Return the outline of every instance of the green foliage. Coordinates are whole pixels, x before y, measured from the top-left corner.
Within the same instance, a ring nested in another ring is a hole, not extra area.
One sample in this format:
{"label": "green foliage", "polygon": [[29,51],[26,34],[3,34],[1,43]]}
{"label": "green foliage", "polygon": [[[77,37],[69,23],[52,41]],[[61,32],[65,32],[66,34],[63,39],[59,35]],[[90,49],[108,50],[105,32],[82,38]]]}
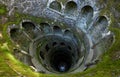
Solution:
{"label": "green foliage", "polygon": [[0,15],[5,15],[7,11],[6,6],[0,4]]}
{"label": "green foliage", "polygon": [[[0,42],[0,56],[1,54],[0,59],[0,77],[4,76],[5,77],[17,76],[20,77],[18,76],[35,77],[116,77],[120,76],[120,61],[116,60],[113,59],[112,55],[116,52],[120,51],[120,29],[116,28],[113,28],[115,24],[114,23],[115,20],[113,16],[111,19],[111,21],[114,21],[111,24],[110,30],[115,34],[115,41],[111,48],[103,55],[102,60],[101,62],[97,64],[98,65],[93,68],[89,69],[81,73],[73,74],[65,74],[61,75],[57,76],[59,75],[42,74],[36,73],[31,70],[32,69],[15,59],[12,54],[12,50],[13,44],[12,44],[10,39],[7,35],[7,27],[12,24],[15,23],[13,24],[18,24],[24,19],[28,19],[33,21],[34,22],[38,23],[42,21],[44,21],[44,19],[39,19],[41,18],[33,17],[28,15],[18,14],[20,13],[15,13],[15,17],[13,19],[9,18],[9,22],[8,22],[4,25],[3,34],[3,38],[6,40],[5,43]],[[6,12],[6,7],[1,7],[1,4],[0,7],[0,15],[2,15],[6,13],[7,11]],[[101,15],[106,14],[110,13],[108,8],[104,8],[106,9],[101,12]],[[21,74],[18,74],[19,73]]]}
{"label": "green foliage", "polygon": [[120,12],[120,3],[116,3],[115,9],[119,12]]}
{"label": "green foliage", "polygon": [[[120,29],[116,28],[110,27],[110,29],[113,33],[114,31],[115,37],[115,41],[111,48],[108,51],[108,52],[103,55],[102,60],[96,67],[89,69],[84,72],[75,74],[66,74],[58,76],[59,75],[57,75],[41,74],[33,72],[29,67],[23,64],[17,60],[13,57],[10,51],[11,51],[8,46],[9,44],[7,43],[1,44],[0,49],[0,55],[3,55],[1,56],[0,57],[0,64],[2,68],[0,68],[0,72],[2,70],[6,70],[5,71],[4,73],[3,71],[1,75],[9,76],[10,75],[20,76],[14,71],[13,70],[13,69],[20,73],[21,73],[21,75],[28,77],[32,76],[33,77],[78,77],[82,76],[87,77],[116,77],[120,75],[120,61],[114,60],[111,59],[114,58],[110,56],[113,55],[115,51],[116,51],[116,52],[120,50]],[[10,66],[5,62],[7,61],[10,65]],[[9,71],[10,70],[12,71]]]}

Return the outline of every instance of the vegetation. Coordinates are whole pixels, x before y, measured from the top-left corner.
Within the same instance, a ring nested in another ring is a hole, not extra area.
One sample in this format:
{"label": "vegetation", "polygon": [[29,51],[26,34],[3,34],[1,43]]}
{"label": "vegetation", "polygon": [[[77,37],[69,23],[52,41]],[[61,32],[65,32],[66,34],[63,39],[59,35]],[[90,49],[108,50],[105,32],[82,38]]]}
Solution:
{"label": "vegetation", "polygon": [[6,6],[0,4],[0,15],[6,14],[7,10],[6,11]]}
{"label": "vegetation", "polygon": [[[11,76],[20,77],[25,77],[23,76],[28,77],[81,77],[79,76],[84,77],[119,77],[120,75],[120,55],[117,53],[120,53],[120,29],[113,26],[117,25],[114,23],[116,22],[113,16],[111,19],[114,22],[111,22],[110,30],[115,34],[115,41],[111,48],[102,56],[102,58],[101,62],[96,65],[96,66],[85,71],[81,73],[71,74],[65,74],[61,75],[57,76],[59,75],[43,74],[37,73],[33,71],[32,70],[32,69],[15,59],[13,55],[12,54],[12,49],[14,45],[11,42],[8,36],[7,35],[7,26],[13,23],[15,23],[17,24],[21,22],[21,20],[26,19],[30,19],[38,23],[43,20],[38,18],[29,16],[27,15],[23,15],[16,13],[15,14],[15,15],[12,20],[10,17],[7,22],[5,23],[7,24],[4,24],[0,25],[0,26],[4,26],[4,29],[1,29],[4,31],[0,31],[1,32],[0,34],[4,37],[0,37],[0,77],[13,77]],[[7,11],[5,6],[0,5],[0,15],[4,15],[5,16]],[[100,13],[102,14],[106,13],[105,12],[105,10]],[[108,10],[107,13],[109,12]],[[106,9],[107,11],[107,8]]]}

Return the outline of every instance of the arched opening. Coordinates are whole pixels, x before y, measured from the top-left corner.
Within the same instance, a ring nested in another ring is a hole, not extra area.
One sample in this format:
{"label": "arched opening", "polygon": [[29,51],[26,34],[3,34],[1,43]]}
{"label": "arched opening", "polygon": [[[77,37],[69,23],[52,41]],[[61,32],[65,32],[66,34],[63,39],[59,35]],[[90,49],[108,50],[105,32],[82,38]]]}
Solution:
{"label": "arched opening", "polygon": [[49,7],[55,10],[60,12],[62,7],[61,6],[60,2],[56,1],[53,1],[52,4],[51,2]]}
{"label": "arched opening", "polygon": [[67,3],[65,9],[64,14],[65,12],[65,15],[72,17],[78,16],[77,15],[77,4],[73,1],[71,1]]}
{"label": "arched opening", "polygon": [[[92,20],[93,14],[93,8],[91,6],[87,5],[88,6],[84,6],[81,11],[82,14],[81,15],[83,21],[85,21],[86,25],[89,25]],[[88,28],[88,27],[87,26],[87,28]]]}
{"label": "arched opening", "polygon": [[95,26],[98,28],[98,26],[100,31],[105,31],[105,29],[106,29],[108,25],[108,21],[106,17],[104,16],[99,16],[96,20]]}
{"label": "arched opening", "polygon": [[30,31],[35,29],[35,25],[31,22],[22,22],[22,26],[25,31]]}
{"label": "arched opening", "polygon": [[36,37],[35,33],[36,27],[34,23],[27,21],[26,22],[22,22],[22,27],[24,31],[28,34],[30,38],[35,38]]}
{"label": "arched opening", "polygon": [[47,34],[50,34],[48,33],[52,32],[52,30],[49,24],[47,23],[40,23],[40,27],[43,32]]}
{"label": "arched opening", "polygon": [[18,38],[20,33],[19,29],[18,28],[14,28],[10,30],[10,37],[13,38]]}
{"label": "arched opening", "polygon": [[60,27],[58,26],[54,26],[53,29],[55,33],[61,33],[62,32]]}

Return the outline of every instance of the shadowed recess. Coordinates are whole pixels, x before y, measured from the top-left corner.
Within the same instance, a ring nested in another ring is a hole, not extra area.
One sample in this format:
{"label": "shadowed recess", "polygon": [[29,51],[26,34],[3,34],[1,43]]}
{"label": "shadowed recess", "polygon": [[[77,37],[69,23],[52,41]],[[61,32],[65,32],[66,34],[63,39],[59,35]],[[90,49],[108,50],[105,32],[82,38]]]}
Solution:
{"label": "shadowed recess", "polygon": [[44,58],[44,52],[42,51],[40,51],[40,56],[43,60]]}
{"label": "shadowed recess", "polygon": [[29,21],[25,21],[27,22],[22,22],[22,26],[23,30],[27,33],[27,36],[28,34],[30,38],[36,38],[37,35],[36,32],[39,32],[37,28],[34,23],[33,23]]}
{"label": "shadowed recess", "polygon": [[49,24],[47,23],[40,23],[40,26],[41,30],[47,34],[51,32],[52,32],[52,30]]}
{"label": "shadowed recess", "polygon": [[105,31],[105,29],[106,29],[108,25],[108,21],[106,17],[104,16],[99,16],[96,20],[95,26],[100,28],[98,29],[101,31]]}
{"label": "shadowed recess", "polygon": [[61,33],[62,32],[60,27],[58,26],[54,26],[53,29],[55,33]]}
{"label": "shadowed recess", "polygon": [[[93,37],[95,38],[95,40],[97,40],[102,38],[102,36],[104,36],[107,32],[109,30],[107,28],[108,27],[108,21],[107,18],[105,16],[100,16],[96,18],[95,22],[93,23],[93,26],[91,27],[91,30],[90,30]],[[103,34],[105,34],[103,35]]]}
{"label": "shadowed recess", "polygon": [[35,29],[35,25],[31,22],[22,22],[22,26],[25,30],[26,31],[34,30]]}
{"label": "shadowed recess", "polygon": [[17,38],[19,38],[20,30],[17,28],[12,28],[10,31],[10,36],[12,39]]}
{"label": "shadowed recess", "polygon": [[72,17],[77,16],[77,5],[74,1],[70,1],[66,4],[65,9],[64,13],[65,11],[65,15]]}
{"label": "shadowed recess", "polygon": [[67,36],[73,36],[72,32],[69,30],[65,30],[64,34]]}
{"label": "shadowed recess", "polygon": [[93,15],[93,8],[91,6],[87,5],[88,6],[84,6],[81,10],[82,16],[81,14],[82,18],[86,19],[85,20],[87,25],[88,24],[91,22]]}
{"label": "shadowed recess", "polygon": [[49,51],[50,47],[49,49],[48,43],[45,47],[46,51]]}
{"label": "shadowed recess", "polygon": [[51,2],[49,7],[55,10],[60,12],[62,7],[61,6],[60,2],[56,1],[53,1],[52,4]]}
{"label": "shadowed recess", "polygon": [[52,68],[57,71],[60,72],[66,72],[71,68],[72,62],[72,56],[69,51],[63,48],[61,49],[62,48],[58,49],[54,52],[56,53],[53,53],[50,59],[50,63]]}

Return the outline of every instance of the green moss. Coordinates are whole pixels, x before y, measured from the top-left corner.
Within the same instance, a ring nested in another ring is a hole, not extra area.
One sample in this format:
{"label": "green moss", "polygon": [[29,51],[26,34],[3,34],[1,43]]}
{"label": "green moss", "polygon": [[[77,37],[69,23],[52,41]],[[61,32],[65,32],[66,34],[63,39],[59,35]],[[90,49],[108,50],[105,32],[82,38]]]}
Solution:
{"label": "green moss", "polygon": [[[4,26],[3,33],[3,37],[5,41],[6,42],[1,43],[3,42],[0,42],[0,55],[3,55],[1,56],[0,57],[0,62],[1,62],[0,64],[2,68],[0,68],[0,72],[3,71],[2,75],[1,73],[0,75],[1,77],[1,75],[6,77],[13,76],[19,76],[23,75],[21,76],[32,77],[51,77],[55,76],[53,77],[59,77],[56,75],[42,74],[33,72],[30,67],[27,66],[15,59],[15,57],[13,57],[12,52],[12,48],[16,46],[11,42],[11,41],[8,35],[7,30],[8,26],[12,25],[13,24],[20,24],[22,20],[30,20],[34,22],[39,24],[40,22],[44,22],[44,19],[27,15],[23,14],[15,13],[14,17],[12,17],[12,20],[10,16],[8,19],[10,21],[5,24],[1,26]],[[14,71],[14,70],[15,70],[19,73],[21,74],[19,75]],[[2,61],[2,60],[6,60],[6,61]],[[3,70],[6,68],[7,70]],[[6,63],[7,60],[8,64]],[[10,71],[7,71],[8,69]],[[7,65],[9,64],[10,66]],[[51,22],[50,20],[49,22]],[[8,74],[5,74],[6,73]]]}
{"label": "green moss", "polygon": [[[120,49],[120,29],[116,28],[114,28],[110,27],[110,31],[111,29],[112,33],[113,31],[116,37],[115,38],[115,42],[112,47],[108,50],[108,52],[103,55],[102,60],[96,67],[89,69],[86,71],[81,73],[73,74],[65,74],[60,76],[63,77],[78,77],[82,76],[87,77],[92,77],[90,76],[95,77],[116,77],[120,75],[120,61],[114,60],[111,59],[114,58],[110,56],[114,54],[114,51],[119,51]],[[18,72],[27,77],[31,77],[29,76],[36,77],[61,77],[57,75],[41,74],[33,72],[29,67],[23,64],[14,58],[11,54],[9,49],[6,44],[3,44],[3,46],[0,46],[1,48],[0,56],[2,54],[3,55],[2,58],[0,57],[0,60],[2,68],[0,68],[0,70],[2,70],[7,69],[4,71],[8,73],[4,75],[6,75],[6,76],[12,73],[12,75],[18,76],[20,76],[13,71],[11,70],[15,69]],[[7,61],[11,66],[14,69],[12,69],[6,64],[4,60],[8,60]],[[10,70],[12,71],[7,71]],[[24,70],[26,71],[23,71]]]}
{"label": "green moss", "polygon": [[[1,67],[0,68],[0,72],[2,71],[2,73],[0,73],[0,76],[2,75],[3,76],[8,77],[15,76],[19,76],[34,77],[51,77],[51,75],[40,74],[38,73],[33,72],[29,67],[15,59],[13,55],[12,55],[10,51],[6,45],[6,43],[4,47],[4,45],[0,47],[0,56],[1,54],[0,59],[0,63]],[[56,77],[56,75],[52,75],[52,76]]]}
{"label": "green moss", "polygon": [[0,5],[0,15],[5,15],[7,11],[6,6],[2,5]]}
{"label": "green moss", "polygon": [[110,51],[112,52],[113,51],[119,51],[120,49],[120,29],[118,28],[110,28],[111,31],[114,32],[115,36],[115,40],[116,40],[113,46],[112,46]]}
{"label": "green moss", "polygon": [[119,52],[120,50],[120,29],[116,28],[110,27],[110,29],[115,35],[115,41],[111,48],[102,56],[102,60],[99,64],[98,63],[96,67],[89,69],[84,72],[75,74],[65,75],[65,77],[81,77],[79,76],[88,77],[116,77],[120,76],[120,61],[119,60],[115,60],[113,59],[114,57],[110,56],[115,54],[115,52]]}
{"label": "green moss", "polygon": [[[113,51],[115,50],[113,49],[118,50],[120,49],[119,45],[120,47],[120,44],[116,41],[109,51],[109,52],[105,54],[102,60],[97,66],[86,71],[81,73],[73,74],[69,74],[71,75],[67,74],[63,75],[63,77],[78,77],[83,76],[88,77],[92,76],[93,77],[112,77],[119,76],[120,72],[120,61],[113,61],[110,59],[114,58],[109,56],[114,53]],[[9,75],[13,75],[17,76],[15,75],[20,76],[13,71],[13,69],[17,70],[16,71],[27,77],[31,77],[29,76],[36,77],[40,77],[38,76],[47,77],[55,77],[55,76],[56,75],[47,75],[39,74],[34,72],[27,66],[18,61],[11,55],[10,51],[7,51],[7,47],[5,46],[6,47],[2,47],[0,54],[1,56],[2,54],[2,59],[0,56],[0,64],[1,66],[0,71],[5,70],[2,73],[2,75],[8,76]],[[10,68],[7,64],[6,64],[4,60],[6,60],[11,66],[12,67]],[[117,32],[117,34],[120,34],[120,30],[119,29],[119,33],[118,30],[114,30]],[[118,39],[118,37],[115,38]],[[57,77],[58,77],[60,76],[56,76]],[[12,69],[10,69],[12,68],[14,68]],[[26,71],[23,71],[24,70]]]}
{"label": "green moss", "polygon": [[[3,34],[4,38],[6,41],[7,42],[3,44],[2,42],[0,45],[0,67],[1,65],[0,70],[0,76],[6,76],[4,77],[14,76],[18,76],[22,75],[28,77],[81,77],[79,76],[88,77],[116,77],[120,76],[120,61],[116,60],[112,60],[113,57],[110,55],[112,55],[116,52],[120,51],[120,29],[116,28],[113,28],[115,24],[115,20],[114,17],[111,17],[111,22],[112,20],[110,29],[115,35],[115,41],[111,48],[103,55],[102,60],[98,65],[93,68],[91,68],[81,73],[73,74],[66,74],[58,76],[59,75],[42,74],[33,72],[30,68],[17,60],[13,57],[11,52],[14,45],[12,44],[10,39],[7,35],[7,27],[12,24],[18,24],[24,19],[28,19],[39,24],[40,22],[44,22],[45,20],[41,18],[41,19],[36,17],[28,16],[30,15],[25,15],[17,13],[15,13],[15,15],[14,19],[9,18],[9,22],[4,25],[4,30],[3,28],[4,33]],[[102,12],[101,11],[101,15],[104,14],[110,13],[109,9],[107,12],[105,11],[107,8]],[[21,74],[19,75],[17,74],[14,70],[15,70]],[[1,72],[2,70],[2,74]]]}
{"label": "green moss", "polygon": [[119,3],[115,5],[117,6],[115,7],[117,11],[119,11],[120,13],[120,4]]}

